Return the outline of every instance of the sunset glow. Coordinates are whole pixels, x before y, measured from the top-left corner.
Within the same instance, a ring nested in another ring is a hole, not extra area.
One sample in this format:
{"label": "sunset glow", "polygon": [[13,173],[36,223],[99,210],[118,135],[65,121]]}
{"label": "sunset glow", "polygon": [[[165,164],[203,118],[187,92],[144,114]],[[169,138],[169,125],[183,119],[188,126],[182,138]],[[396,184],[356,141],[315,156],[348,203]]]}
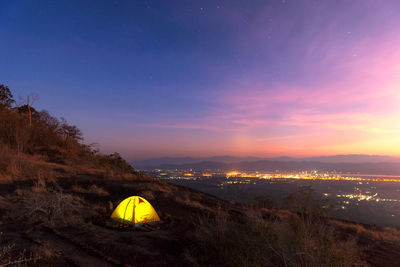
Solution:
{"label": "sunset glow", "polygon": [[[305,156],[347,154],[374,154],[400,156],[400,35],[399,2],[366,0],[346,1],[244,1],[240,3],[205,1],[196,3],[176,2],[172,3],[156,2],[141,5],[121,4],[113,6],[107,14],[99,12],[101,6],[83,7],[91,10],[87,19],[72,11],[52,10],[51,6],[20,6],[12,2],[0,11],[0,22],[9,22],[8,30],[0,30],[3,41],[0,45],[1,57],[8,60],[0,62],[0,78],[22,96],[32,91],[40,94],[40,106],[59,112],[83,130],[87,143],[102,143],[100,149],[106,152],[119,151],[130,160],[167,156],[210,156],[214,155],[253,156]],[[56,44],[64,51],[62,56],[54,57]],[[25,12],[32,9],[42,10],[35,15],[25,16]],[[59,25],[64,33],[62,37],[53,33],[59,30],[51,25]],[[90,21],[95,21],[100,32],[94,32]],[[49,24],[47,14],[57,14]],[[23,31],[23,26],[32,24],[30,31]],[[19,46],[10,46],[20,39]]]}

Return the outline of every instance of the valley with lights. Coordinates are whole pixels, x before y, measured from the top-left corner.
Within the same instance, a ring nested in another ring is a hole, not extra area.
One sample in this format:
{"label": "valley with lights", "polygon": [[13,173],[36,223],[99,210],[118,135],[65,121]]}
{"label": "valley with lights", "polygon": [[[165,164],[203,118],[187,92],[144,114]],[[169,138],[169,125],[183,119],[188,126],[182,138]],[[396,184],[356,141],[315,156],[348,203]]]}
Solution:
{"label": "valley with lights", "polygon": [[347,220],[352,220],[360,222],[385,226],[400,226],[400,176],[388,175],[356,174],[334,172],[319,172],[315,170],[310,171],[286,172],[233,171],[213,170],[209,169],[202,171],[169,169],[154,169],[149,172],[154,176],[172,183],[186,186],[230,200],[250,203],[257,199],[269,197],[275,201],[278,206],[282,207],[286,197],[304,187],[312,188],[314,198],[322,202],[332,216]]}

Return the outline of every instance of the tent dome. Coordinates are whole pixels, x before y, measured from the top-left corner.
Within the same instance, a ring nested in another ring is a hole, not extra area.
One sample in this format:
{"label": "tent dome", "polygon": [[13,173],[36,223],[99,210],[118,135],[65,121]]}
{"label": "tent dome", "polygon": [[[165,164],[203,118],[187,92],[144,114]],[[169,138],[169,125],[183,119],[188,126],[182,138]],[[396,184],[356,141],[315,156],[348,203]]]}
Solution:
{"label": "tent dome", "polygon": [[138,196],[132,196],[125,199],[116,207],[111,216],[111,219],[123,224],[131,224],[135,225],[138,224],[142,224],[156,222],[160,222],[160,219],[157,213],[151,204],[147,200],[142,197]]}

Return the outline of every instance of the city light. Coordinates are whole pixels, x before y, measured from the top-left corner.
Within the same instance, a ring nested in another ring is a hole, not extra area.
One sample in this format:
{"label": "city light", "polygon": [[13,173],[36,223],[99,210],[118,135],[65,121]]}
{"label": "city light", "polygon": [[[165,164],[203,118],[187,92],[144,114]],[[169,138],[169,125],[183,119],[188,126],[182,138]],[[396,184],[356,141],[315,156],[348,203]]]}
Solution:
{"label": "city light", "polygon": [[[150,171],[151,175],[170,182],[201,189],[215,194],[217,188],[224,197],[230,198],[234,195],[234,199],[241,197],[249,200],[257,195],[270,194],[279,199],[281,195],[289,195],[294,190],[300,186],[312,186],[315,191],[315,196],[330,203],[332,209],[345,218],[349,218],[353,212],[361,207],[367,207],[377,214],[384,216],[390,216],[391,220],[395,220],[400,214],[396,213],[400,203],[399,190],[398,185],[392,184],[400,182],[400,176],[390,175],[384,175],[340,173],[334,170],[322,172],[317,170],[299,171],[259,171],[253,170],[249,171],[237,170],[228,171],[220,169],[204,169],[200,170],[190,169],[158,169]],[[388,191],[388,187],[393,189]],[[391,221],[385,217],[387,221]]]}
{"label": "city light", "polygon": [[339,181],[360,181],[360,183],[369,181],[378,182],[400,182],[400,178],[382,178],[374,177],[368,178],[364,177],[344,176],[340,175],[336,173],[319,173],[315,171],[310,172],[290,173],[266,173],[252,172],[248,173],[244,172],[233,171],[231,172],[227,172],[226,175],[227,178],[232,177],[254,178],[271,179],[291,179],[314,180]]}

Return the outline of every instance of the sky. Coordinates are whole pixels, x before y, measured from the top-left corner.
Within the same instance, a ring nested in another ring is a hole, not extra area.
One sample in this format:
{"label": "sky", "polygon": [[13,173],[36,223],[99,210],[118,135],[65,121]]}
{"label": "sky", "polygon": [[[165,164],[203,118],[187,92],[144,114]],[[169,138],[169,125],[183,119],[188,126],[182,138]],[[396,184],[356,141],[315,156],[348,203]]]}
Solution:
{"label": "sky", "polygon": [[168,156],[192,156],[199,157],[221,155],[244,156],[292,156],[296,157],[343,154],[364,154],[400,156],[400,0],[299,0],[155,1],[79,0],[38,1],[2,0],[0,4],[0,82],[10,87],[16,99],[35,93],[40,96],[33,107],[47,110],[56,117],[64,117],[83,131],[86,143],[97,143],[103,153],[118,151],[129,160]]}

